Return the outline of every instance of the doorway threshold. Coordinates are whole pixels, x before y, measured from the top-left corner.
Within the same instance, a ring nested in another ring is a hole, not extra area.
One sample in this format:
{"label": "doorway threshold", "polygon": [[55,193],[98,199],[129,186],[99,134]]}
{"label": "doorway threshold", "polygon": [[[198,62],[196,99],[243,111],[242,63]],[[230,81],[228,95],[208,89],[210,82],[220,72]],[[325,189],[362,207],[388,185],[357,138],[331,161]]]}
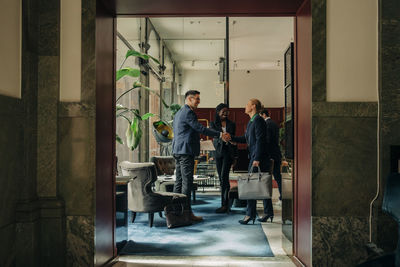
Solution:
{"label": "doorway threshold", "polygon": [[119,261],[112,266],[117,267],[126,267],[149,266],[155,266],[170,267],[174,266],[178,267],[199,266],[213,266],[233,267],[250,266],[255,267],[268,266],[291,267],[296,266],[287,255],[277,255],[274,257],[242,257],[220,256],[141,256],[125,255],[119,257]]}

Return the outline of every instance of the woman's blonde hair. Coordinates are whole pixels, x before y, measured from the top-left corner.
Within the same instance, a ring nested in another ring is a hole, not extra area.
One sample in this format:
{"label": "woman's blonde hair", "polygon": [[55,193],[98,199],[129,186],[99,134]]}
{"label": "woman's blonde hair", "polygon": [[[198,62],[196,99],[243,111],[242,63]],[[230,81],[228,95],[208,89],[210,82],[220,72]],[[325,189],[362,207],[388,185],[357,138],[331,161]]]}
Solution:
{"label": "woman's blonde hair", "polygon": [[263,106],[259,100],[254,98],[253,98],[249,100],[251,101],[251,103],[255,105],[256,109],[256,113],[260,113],[263,108]]}

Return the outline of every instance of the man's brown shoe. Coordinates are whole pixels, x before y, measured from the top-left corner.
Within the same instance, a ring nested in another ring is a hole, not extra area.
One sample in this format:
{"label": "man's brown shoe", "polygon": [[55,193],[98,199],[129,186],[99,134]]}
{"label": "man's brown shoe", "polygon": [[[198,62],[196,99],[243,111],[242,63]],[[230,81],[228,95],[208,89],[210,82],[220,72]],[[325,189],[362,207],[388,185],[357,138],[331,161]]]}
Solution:
{"label": "man's brown shoe", "polygon": [[190,218],[190,219],[195,222],[198,222],[203,220],[203,217],[199,216],[195,216],[192,212]]}

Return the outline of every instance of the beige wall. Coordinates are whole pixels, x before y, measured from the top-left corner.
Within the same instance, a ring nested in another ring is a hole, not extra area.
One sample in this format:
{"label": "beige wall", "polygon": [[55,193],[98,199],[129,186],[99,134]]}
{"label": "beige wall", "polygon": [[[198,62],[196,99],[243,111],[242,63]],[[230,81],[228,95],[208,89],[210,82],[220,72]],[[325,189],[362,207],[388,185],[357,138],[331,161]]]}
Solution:
{"label": "beige wall", "polygon": [[230,107],[244,107],[250,98],[256,98],[260,100],[264,106],[269,108],[274,107],[284,107],[284,93],[283,74],[283,70],[250,70],[250,74],[245,70],[236,70],[230,72]]}
{"label": "beige wall", "polygon": [[21,98],[21,24],[21,0],[16,0],[10,1],[2,0],[1,2],[0,17],[0,34],[1,38],[0,45],[0,94],[17,98]]}
{"label": "beige wall", "polygon": [[345,102],[358,101],[378,101],[378,0],[327,0],[327,100],[332,102],[337,101]]}
{"label": "beige wall", "polygon": [[61,0],[60,45],[60,101],[69,102],[81,101],[81,24],[81,0]]}
{"label": "beige wall", "polygon": [[218,70],[183,70],[182,73],[182,78],[181,82],[182,86],[181,94],[185,94],[186,91],[191,90],[196,90],[200,91],[201,95],[201,102],[199,107],[204,108],[214,108],[220,103],[224,102],[224,84],[220,84],[219,81]]}

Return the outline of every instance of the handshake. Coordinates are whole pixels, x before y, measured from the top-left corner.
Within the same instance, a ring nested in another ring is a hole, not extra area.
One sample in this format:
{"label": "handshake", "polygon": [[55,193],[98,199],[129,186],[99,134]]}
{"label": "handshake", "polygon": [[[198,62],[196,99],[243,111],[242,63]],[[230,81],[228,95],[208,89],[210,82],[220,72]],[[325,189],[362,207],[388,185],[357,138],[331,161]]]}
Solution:
{"label": "handshake", "polygon": [[229,133],[225,132],[223,133],[222,133],[221,137],[223,141],[228,142],[231,140],[231,135]]}

